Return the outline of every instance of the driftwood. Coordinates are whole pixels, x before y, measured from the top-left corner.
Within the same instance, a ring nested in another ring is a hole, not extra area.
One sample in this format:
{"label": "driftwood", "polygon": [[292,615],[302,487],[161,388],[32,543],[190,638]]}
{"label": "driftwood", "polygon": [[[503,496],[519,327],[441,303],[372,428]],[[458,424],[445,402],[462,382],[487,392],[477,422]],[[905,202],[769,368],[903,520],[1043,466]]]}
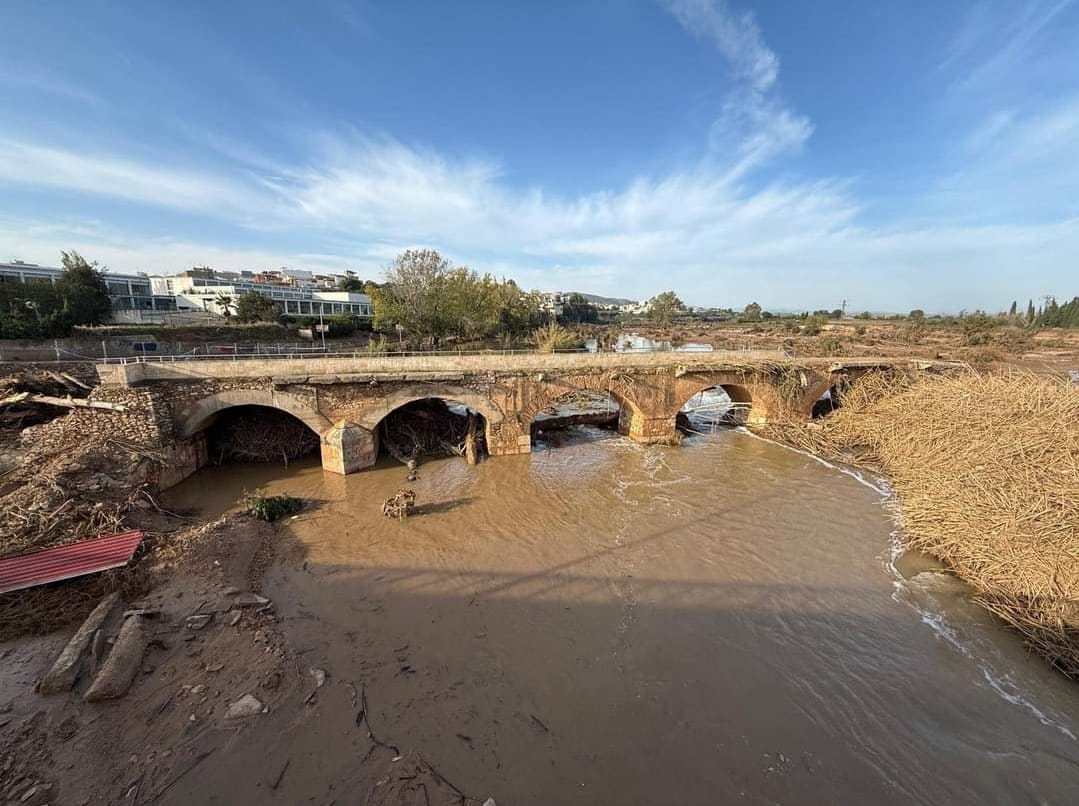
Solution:
{"label": "driftwood", "polygon": [[62,398],[53,396],[20,392],[0,400],[0,406],[5,406],[26,403],[33,403],[72,408],[86,408],[101,409],[122,412],[126,411],[126,407],[122,404],[69,397]]}

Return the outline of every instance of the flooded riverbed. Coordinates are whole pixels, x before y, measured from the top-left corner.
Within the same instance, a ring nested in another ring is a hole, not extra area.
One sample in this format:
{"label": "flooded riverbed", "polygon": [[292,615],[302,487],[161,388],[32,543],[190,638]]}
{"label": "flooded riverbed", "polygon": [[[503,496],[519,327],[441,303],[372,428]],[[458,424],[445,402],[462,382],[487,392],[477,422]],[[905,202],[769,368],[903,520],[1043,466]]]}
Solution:
{"label": "flooded riverbed", "polygon": [[365,793],[353,790],[368,742],[353,724],[345,683],[366,687],[373,725],[383,740],[421,751],[457,788],[502,804],[929,803],[1072,803],[1079,792],[1079,689],[1025,654],[1017,640],[969,603],[963,588],[915,557],[893,563],[893,523],[872,483],[736,430],[692,437],[682,448],[643,447],[600,429],[582,428],[561,435],[556,449],[539,444],[530,456],[497,458],[471,468],[460,460],[428,461],[420,467],[416,516],[396,523],[380,516],[381,502],[405,484],[406,469],[391,462],[346,478],[323,473],[314,462],[282,468],[232,466],[206,470],[169,493],[168,503],[213,515],[233,504],[245,488],[297,494],[319,503],[291,523],[265,587],[304,662],[327,669],[332,677],[317,714],[269,731],[247,731],[243,743],[206,761],[199,775],[176,786],[170,802],[257,803],[268,794],[248,789],[236,765],[290,766],[277,801],[362,803]]}

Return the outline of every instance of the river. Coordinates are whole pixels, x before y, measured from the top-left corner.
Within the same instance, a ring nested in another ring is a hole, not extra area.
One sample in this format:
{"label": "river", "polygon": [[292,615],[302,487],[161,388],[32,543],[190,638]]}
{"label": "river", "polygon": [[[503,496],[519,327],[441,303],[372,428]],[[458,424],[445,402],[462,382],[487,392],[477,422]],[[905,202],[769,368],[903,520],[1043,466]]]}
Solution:
{"label": "river", "polygon": [[[381,502],[405,484],[406,469],[391,462],[346,478],[323,473],[314,461],[283,468],[227,466],[202,471],[167,495],[171,506],[199,507],[208,517],[234,505],[244,488],[298,494],[318,503],[291,523],[265,586],[295,647],[337,680],[367,686],[372,724],[383,739],[420,750],[459,788],[507,806],[562,804],[870,803],[883,804],[1075,803],[1079,795],[1079,688],[1025,653],[1019,641],[969,602],[966,590],[923,558],[896,556],[894,524],[879,484],[734,429],[690,437],[681,448],[643,447],[610,432],[584,426],[555,436],[527,456],[498,458],[470,468],[461,460],[431,460],[420,466],[417,515],[396,523],[380,516]],[[323,803],[347,793],[366,743],[353,729],[346,699],[338,693],[319,722],[290,724],[283,734],[250,734],[240,758],[290,758],[291,802]],[[257,802],[238,785],[226,755],[176,790],[177,802]],[[359,794],[336,802],[364,802]]]}

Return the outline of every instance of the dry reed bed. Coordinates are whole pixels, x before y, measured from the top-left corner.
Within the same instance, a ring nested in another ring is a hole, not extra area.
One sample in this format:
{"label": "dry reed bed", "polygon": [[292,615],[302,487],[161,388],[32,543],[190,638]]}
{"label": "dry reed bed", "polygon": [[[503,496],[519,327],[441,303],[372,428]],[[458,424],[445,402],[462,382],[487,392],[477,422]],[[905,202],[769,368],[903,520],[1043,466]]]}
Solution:
{"label": "dry reed bed", "polygon": [[845,394],[842,407],[816,428],[776,426],[774,435],[814,452],[880,470],[890,478],[898,496],[908,544],[940,559],[977,590],[977,600],[1021,632],[1028,644],[1068,675],[1079,676],[1079,387],[1066,381],[1023,374],[980,375],[973,373],[956,376],[922,376],[914,380],[895,376],[872,376],[855,383]]}

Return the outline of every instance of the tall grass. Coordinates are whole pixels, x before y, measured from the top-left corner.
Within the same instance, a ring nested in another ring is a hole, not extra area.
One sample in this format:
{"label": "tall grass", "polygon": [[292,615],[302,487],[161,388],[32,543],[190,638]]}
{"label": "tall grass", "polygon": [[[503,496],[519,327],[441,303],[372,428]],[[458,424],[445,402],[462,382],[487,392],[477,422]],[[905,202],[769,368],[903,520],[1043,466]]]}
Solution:
{"label": "tall grass", "polygon": [[582,346],[580,338],[562,325],[552,322],[533,331],[530,340],[540,352],[553,352],[557,350],[570,349]]}
{"label": "tall grass", "polygon": [[1019,630],[1030,645],[1068,675],[1079,676],[1079,386],[1061,380],[1017,373],[985,375],[973,373],[950,377],[926,376],[913,380],[873,376],[855,383],[843,398],[843,407],[821,422],[821,428],[779,427],[777,436],[828,456],[880,469],[890,478],[899,499],[902,523],[909,544],[942,560],[976,590],[977,601]]}

